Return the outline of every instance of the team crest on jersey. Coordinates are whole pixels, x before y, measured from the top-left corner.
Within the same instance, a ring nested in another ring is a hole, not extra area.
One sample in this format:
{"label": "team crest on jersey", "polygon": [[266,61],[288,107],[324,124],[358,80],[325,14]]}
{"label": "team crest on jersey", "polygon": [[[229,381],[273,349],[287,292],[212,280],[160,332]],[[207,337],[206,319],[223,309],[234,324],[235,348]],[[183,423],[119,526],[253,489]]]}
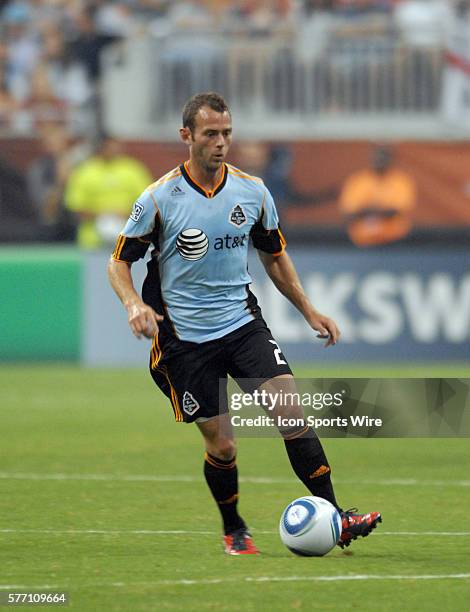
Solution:
{"label": "team crest on jersey", "polygon": [[140,203],[136,201],[133,206],[133,207],[132,211],[130,215],[130,219],[135,222],[138,222],[144,210],[144,206]]}
{"label": "team crest on jersey", "polygon": [[229,222],[237,227],[241,227],[243,225],[247,222],[247,218],[245,214],[243,209],[240,204],[236,204],[230,213]]}
{"label": "team crest on jersey", "polygon": [[183,259],[191,261],[195,261],[201,259],[207,253],[209,246],[209,242],[208,238],[202,230],[195,228],[190,228],[182,231],[178,236],[176,243],[176,248]]}
{"label": "team crest on jersey", "polygon": [[194,414],[197,410],[201,409],[199,404],[190,392],[185,391],[183,398],[183,408],[184,412],[190,416]]}

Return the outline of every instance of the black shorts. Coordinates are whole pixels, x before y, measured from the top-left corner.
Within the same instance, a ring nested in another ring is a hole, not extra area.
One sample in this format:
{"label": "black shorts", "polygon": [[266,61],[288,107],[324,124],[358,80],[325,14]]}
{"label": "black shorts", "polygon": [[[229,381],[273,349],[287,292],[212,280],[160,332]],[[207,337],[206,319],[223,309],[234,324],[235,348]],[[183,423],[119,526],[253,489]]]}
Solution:
{"label": "black shorts", "polygon": [[263,319],[256,319],[221,338],[199,344],[173,339],[165,343],[165,337],[155,337],[151,355],[150,366],[151,375],[158,387],[170,398],[176,421],[183,422],[192,422],[198,419],[208,419],[228,411],[226,393],[221,399],[219,389],[219,381],[226,381],[228,375],[235,379],[256,379],[256,387],[248,388],[246,381],[241,384],[244,392],[252,392],[264,381],[283,374],[292,374],[290,367]]}

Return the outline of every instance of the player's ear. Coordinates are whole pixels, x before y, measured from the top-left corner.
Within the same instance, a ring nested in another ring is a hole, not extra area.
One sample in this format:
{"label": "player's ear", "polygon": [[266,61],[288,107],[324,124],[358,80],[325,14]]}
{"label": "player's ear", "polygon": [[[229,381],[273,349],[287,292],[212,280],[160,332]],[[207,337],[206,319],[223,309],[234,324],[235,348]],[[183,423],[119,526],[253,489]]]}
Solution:
{"label": "player's ear", "polygon": [[181,127],[179,131],[181,140],[186,144],[190,145],[193,142],[192,133],[189,127]]}

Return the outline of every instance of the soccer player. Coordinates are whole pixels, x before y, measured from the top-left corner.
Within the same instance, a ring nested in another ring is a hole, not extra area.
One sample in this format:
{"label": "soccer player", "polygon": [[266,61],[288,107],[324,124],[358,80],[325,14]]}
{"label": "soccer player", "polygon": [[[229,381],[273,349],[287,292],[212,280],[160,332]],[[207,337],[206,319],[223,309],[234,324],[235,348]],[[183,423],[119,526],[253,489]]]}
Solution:
{"label": "soccer player", "polygon": [[[296,391],[291,369],[263,319],[255,297],[249,288],[251,280],[247,270],[248,243],[252,241],[270,278],[283,295],[296,306],[312,329],[324,340],[326,348],[337,343],[340,333],[334,321],[316,310],[306,296],[292,262],[285,250],[286,242],[281,232],[273,199],[262,181],[225,162],[232,138],[231,113],[224,99],[214,92],[196,94],[185,104],[180,137],[189,148],[189,159],[149,186],[135,203],[129,219],[118,239],[108,270],[111,284],[127,311],[130,328],[136,337],[153,338],[149,368],[155,383],[170,398],[176,421],[196,423],[205,441],[204,475],[222,516],[225,552],[233,555],[258,553],[250,533],[238,510],[238,479],[235,444],[230,424],[226,398],[219,399],[219,380],[226,381],[228,374],[236,379],[258,379],[265,389],[282,387],[285,391]],[[363,515],[341,510],[336,500],[330,476],[330,467],[321,444],[315,432],[301,421],[300,426],[280,430],[293,470],[312,494],[328,499],[342,514],[341,547],[348,546],[354,538],[368,535],[382,518],[376,511]],[[131,265],[145,255],[151,244],[153,249],[141,298],[133,287]],[[292,413],[302,414],[300,407],[292,407]],[[245,391],[255,391],[245,380]]]}

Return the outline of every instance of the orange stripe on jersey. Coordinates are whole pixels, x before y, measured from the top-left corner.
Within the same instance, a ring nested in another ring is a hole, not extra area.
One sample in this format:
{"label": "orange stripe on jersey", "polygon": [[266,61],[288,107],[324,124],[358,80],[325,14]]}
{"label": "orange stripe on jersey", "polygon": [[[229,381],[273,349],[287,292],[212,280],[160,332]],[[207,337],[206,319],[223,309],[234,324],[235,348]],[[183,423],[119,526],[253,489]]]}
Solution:
{"label": "orange stripe on jersey", "polygon": [[112,258],[119,261],[123,261],[120,258],[125,242],[125,238],[126,237],[121,234],[120,234],[117,240],[116,244],[115,249],[112,255]]}
{"label": "orange stripe on jersey", "polygon": [[221,177],[219,181],[212,191],[208,192],[211,194],[211,198],[213,194],[217,192],[218,189],[224,180],[227,172],[227,168],[225,164],[223,166],[222,174],[221,172]]}
{"label": "orange stripe on jersey", "polygon": [[224,164],[222,169],[221,178],[213,189],[208,191],[197,181],[194,178],[191,174],[188,167],[188,162],[184,162],[184,167],[188,176],[192,182],[204,192],[207,198],[211,198],[217,191],[220,186],[224,181],[227,170],[227,164]]}
{"label": "orange stripe on jersey", "polygon": [[208,191],[194,179],[189,171],[188,167],[187,162],[184,162],[184,167],[186,171],[192,182],[200,188],[206,195],[206,197],[210,197]]}
{"label": "orange stripe on jersey", "polygon": [[255,177],[257,176],[250,175],[235,167],[229,164],[227,164],[229,174],[231,174],[240,178],[244,178],[244,179],[256,181],[256,182],[263,183],[263,180],[259,177]]}
{"label": "orange stripe on jersey", "polygon": [[147,187],[146,191],[150,191],[156,187],[161,185],[167,182],[172,179],[177,177],[181,175],[181,172],[178,165],[177,167],[167,173],[160,178],[156,181]]}
{"label": "orange stripe on jersey", "polygon": [[180,176],[181,176],[181,172],[178,168],[178,171],[173,174],[172,175],[165,178],[164,177],[158,181],[157,180],[157,185],[159,186],[164,184],[171,180]]}
{"label": "orange stripe on jersey", "polygon": [[280,229],[278,227],[278,232],[281,244],[281,250],[273,254],[274,257],[279,257],[285,251],[286,245],[286,240],[283,235]]}
{"label": "orange stripe on jersey", "polygon": [[241,178],[247,180],[251,180],[258,183],[262,183],[262,179],[261,179],[240,173],[236,173],[229,170],[228,173],[239,178]]}

